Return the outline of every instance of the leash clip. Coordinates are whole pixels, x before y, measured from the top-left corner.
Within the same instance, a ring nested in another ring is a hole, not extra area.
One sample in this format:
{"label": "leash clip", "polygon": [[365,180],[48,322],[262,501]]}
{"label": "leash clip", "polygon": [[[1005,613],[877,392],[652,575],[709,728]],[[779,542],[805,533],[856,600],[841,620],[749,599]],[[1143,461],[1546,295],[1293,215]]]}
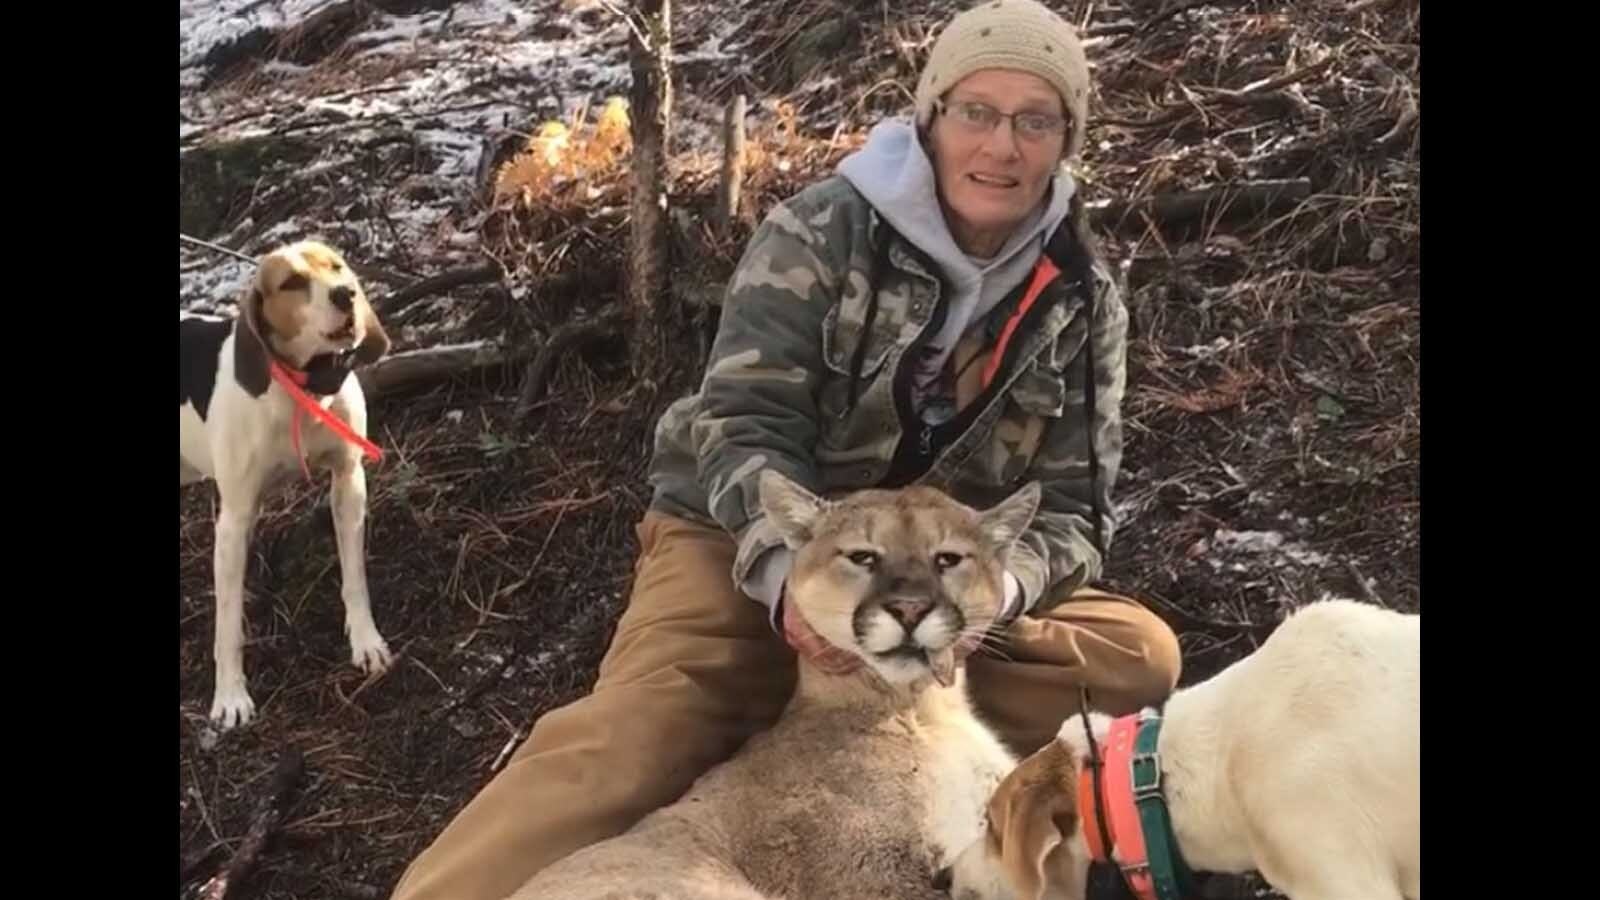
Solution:
{"label": "leash clip", "polygon": [[[1162,778],[1158,754],[1154,753],[1136,753],[1131,756],[1130,767],[1132,774],[1132,791],[1136,800],[1160,796],[1162,789]],[[1149,766],[1147,778],[1141,778],[1139,768],[1141,764]]]}

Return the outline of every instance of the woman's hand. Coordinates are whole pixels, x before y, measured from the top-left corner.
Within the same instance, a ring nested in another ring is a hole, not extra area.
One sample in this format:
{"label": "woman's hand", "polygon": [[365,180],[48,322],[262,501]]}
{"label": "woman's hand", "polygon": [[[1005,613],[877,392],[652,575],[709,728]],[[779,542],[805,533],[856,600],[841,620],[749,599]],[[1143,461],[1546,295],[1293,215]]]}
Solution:
{"label": "woman's hand", "polygon": [[785,595],[781,600],[783,633],[786,641],[795,651],[806,658],[818,669],[828,674],[841,675],[854,671],[862,665],[862,659],[849,651],[831,644],[808,625]]}

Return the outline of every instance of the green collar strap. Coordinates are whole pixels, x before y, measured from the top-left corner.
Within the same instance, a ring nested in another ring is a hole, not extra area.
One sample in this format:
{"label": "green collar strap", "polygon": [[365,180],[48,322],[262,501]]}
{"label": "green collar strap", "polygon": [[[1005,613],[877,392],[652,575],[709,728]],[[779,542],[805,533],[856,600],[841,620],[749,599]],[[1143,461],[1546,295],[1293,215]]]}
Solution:
{"label": "green collar strap", "polygon": [[1130,764],[1133,800],[1137,809],[1149,867],[1157,900],[1180,900],[1194,891],[1194,876],[1181,856],[1162,789],[1161,767],[1158,744],[1162,721],[1160,714],[1148,711],[1141,715]]}

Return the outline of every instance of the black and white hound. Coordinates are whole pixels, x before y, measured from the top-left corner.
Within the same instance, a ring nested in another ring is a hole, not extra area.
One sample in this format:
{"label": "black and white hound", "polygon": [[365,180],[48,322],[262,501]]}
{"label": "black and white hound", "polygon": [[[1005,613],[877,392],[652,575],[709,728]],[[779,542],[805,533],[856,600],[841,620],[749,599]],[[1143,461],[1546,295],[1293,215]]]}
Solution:
{"label": "black and white hound", "polygon": [[331,472],[332,507],[347,632],[354,664],[368,673],[388,668],[391,654],[372,617],[366,576],[364,541],[367,495],[362,455],[376,453],[366,438],[366,400],[352,367],[377,361],[391,345],[354,272],[334,249],[316,241],[303,241],[279,248],[261,259],[255,279],[244,291],[234,320],[180,315],[180,485],[212,478],[221,498],[214,531],[215,627],[215,688],[209,717],[225,730],[248,722],[255,713],[243,669],[243,597],[247,552],[263,492],[288,476],[317,469]]}

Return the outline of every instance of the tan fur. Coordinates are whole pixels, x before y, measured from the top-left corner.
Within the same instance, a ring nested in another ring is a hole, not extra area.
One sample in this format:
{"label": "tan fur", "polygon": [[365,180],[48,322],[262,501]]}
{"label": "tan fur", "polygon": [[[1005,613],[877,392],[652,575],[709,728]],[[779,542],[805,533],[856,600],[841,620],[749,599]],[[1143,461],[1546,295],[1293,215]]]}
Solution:
{"label": "tan fur", "polygon": [[985,849],[999,858],[1002,869],[1019,897],[1032,899],[1045,897],[1045,884],[1073,870],[1057,865],[1064,854],[1063,835],[1073,835],[1078,826],[1077,795],[1078,766],[1069,747],[1054,741],[1026,759],[1004,779],[989,802]]}
{"label": "tan fur", "polygon": [[258,340],[265,341],[274,353],[293,366],[301,366],[328,341],[324,332],[341,325],[342,315],[326,300],[335,288],[347,288],[351,293],[354,344],[360,364],[370,364],[386,354],[391,344],[357,276],[335,249],[319,241],[304,240],[279,248],[263,258],[241,313]]}
{"label": "tan fur", "polygon": [[[868,665],[849,675],[829,676],[801,661],[796,694],[778,722],[698,780],[680,801],[646,816],[624,835],[585,848],[540,872],[512,896],[517,900],[768,898],[851,900],[945,900],[933,880],[959,847],[982,835],[983,805],[1015,760],[974,716],[958,669],[951,687],[939,686],[926,664],[885,664],[852,637],[852,619],[882,615],[885,602],[906,602],[919,590],[946,616],[956,609],[972,629],[987,624],[998,609],[1005,552],[1031,516],[1039,498],[1035,485],[981,515],[929,489],[863,492],[838,501],[823,501],[769,471],[762,478],[763,506],[797,551],[789,599],[814,628],[863,658]],[[880,555],[872,573],[843,555],[864,549]],[[971,554],[940,572],[934,553]],[[935,652],[955,643],[959,631],[939,630]]]}

